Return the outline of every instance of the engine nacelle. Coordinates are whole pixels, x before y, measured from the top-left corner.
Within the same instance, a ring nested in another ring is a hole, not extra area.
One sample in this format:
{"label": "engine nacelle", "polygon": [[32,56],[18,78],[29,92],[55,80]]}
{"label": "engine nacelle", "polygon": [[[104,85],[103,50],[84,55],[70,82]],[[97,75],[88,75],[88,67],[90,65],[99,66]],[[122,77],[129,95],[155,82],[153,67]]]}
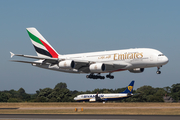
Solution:
{"label": "engine nacelle", "polygon": [[94,63],[96,64],[91,64],[89,67],[90,71],[95,73],[102,72],[106,70],[105,64],[101,63]]}
{"label": "engine nacelle", "polygon": [[72,60],[64,60],[66,61],[62,61],[58,63],[59,68],[64,69],[73,69],[75,66],[75,62]]}
{"label": "engine nacelle", "polygon": [[142,73],[144,70],[144,68],[136,68],[128,71],[131,71],[129,72],[136,73]]}
{"label": "engine nacelle", "polygon": [[91,98],[90,100],[89,98],[89,102],[96,102],[96,99],[95,98]]}

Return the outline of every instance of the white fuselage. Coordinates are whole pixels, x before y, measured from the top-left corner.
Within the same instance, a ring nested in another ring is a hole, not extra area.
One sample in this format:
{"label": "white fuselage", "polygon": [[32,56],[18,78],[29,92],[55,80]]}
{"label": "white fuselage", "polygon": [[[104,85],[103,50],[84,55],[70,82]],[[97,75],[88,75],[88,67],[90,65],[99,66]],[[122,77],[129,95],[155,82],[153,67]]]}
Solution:
{"label": "white fuselage", "polygon": [[[107,94],[98,94],[98,97],[105,101],[112,100],[117,100],[129,97],[131,95],[132,97],[133,94],[128,95],[127,93],[117,93],[111,94],[105,93]],[[80,95],[79,95],[73,99],[76,101],[86,101],[95,102],[96,101],[95,98],[96,94],[82,94]]]}
{"label": "white fuselage", "polygon": [[[94,63],[103,63],[107,65],[106,70],[107,71],[99,72],[96,73],[104,73],[108,72],[110,73],[118,71],[126,70],[130,70],[138,68],[158,67],[160,67],[168,62],[168,58],[159,51],[154,49],[146,48],[135,48],[137,49],[132,49],[116,50],[99,52],[95,52],[85,53],[75,54],[59,55],[59,59],[81,61],[89,61],[93,64]],[[44,68],[49,69],[65,72],[76,73],[91,73],[91,71],[89,70],[84,70],[85,67],[81,69],[82,68],[74,69],[62,69],[56,64],[50,66],[48,65],[35,65],[35,66]],[[111,66],[109,68],[108,65],[125,65],[125,66],[118,69]]]}

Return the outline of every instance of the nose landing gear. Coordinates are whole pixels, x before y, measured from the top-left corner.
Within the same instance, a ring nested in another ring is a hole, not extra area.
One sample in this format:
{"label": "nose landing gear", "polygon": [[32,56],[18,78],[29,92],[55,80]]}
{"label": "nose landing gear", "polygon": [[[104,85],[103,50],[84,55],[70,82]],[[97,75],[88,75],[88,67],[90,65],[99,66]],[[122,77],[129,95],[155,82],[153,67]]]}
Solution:
{"label": "nose landing gear", "polygon": [[160,69],[160,67],[157,67],[157,72],[155,73],[160,74],[161,74],[161,71],[159,71]]}

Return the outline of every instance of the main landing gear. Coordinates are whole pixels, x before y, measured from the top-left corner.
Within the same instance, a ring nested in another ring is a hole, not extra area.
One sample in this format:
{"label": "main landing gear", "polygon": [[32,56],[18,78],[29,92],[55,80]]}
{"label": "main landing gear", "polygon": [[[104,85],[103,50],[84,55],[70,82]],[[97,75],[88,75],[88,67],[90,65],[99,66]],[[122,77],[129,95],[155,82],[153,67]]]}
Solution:
{"label": "main landing gear", "polygon": [[160,67],[157,67],[157,72],[155,73],[160,74],[161,74],[161,71],[159,71],[160,69]]}
{"label": "main landing gear", "polygon": [[[95,73],[91,73],[91,74],[86,76],[86,78],[95,79],[105,79],[105,77],[100,75],[100,73],[99,73],[96,75],[93,74]],[[110,72],[107,76],[106,74],[106,78],[114,79],[114,75],[113,77]]]}
{"label": "main landing gear", "polygon": [[92,72],[91,74],[86,76],[86,78],[95,79],[105,79],[105,77],[100,75],[100,73],[99,73],[96,75],[95,76]]}
{"label": "main landing gear", "polygon": [[110,72],[107,76],[106,74],[106,78],[114,79],[114,75],[113,77]]}

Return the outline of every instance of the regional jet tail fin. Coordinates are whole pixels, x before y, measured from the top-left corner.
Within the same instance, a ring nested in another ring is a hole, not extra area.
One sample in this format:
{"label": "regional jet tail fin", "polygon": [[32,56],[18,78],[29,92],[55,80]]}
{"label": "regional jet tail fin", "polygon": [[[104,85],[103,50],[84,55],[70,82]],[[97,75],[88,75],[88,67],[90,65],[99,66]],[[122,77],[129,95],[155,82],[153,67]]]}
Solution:
{"label": "regional jet tail fin", "polygon": [[58,58],[59,55],[55,50],[46,40],[37,30],[38,29],[31,27],[33,28],[26,28],[29,35],[30,39],[31,40],[33,45],[35,49],[37,54],[39,57]]}
{"label": "regional jet tail fin", "polygon": [[121,93],[132,93],[133,92],[133,88],[134,84],[135,81],[132,81],[129,85],[124,92]]}

